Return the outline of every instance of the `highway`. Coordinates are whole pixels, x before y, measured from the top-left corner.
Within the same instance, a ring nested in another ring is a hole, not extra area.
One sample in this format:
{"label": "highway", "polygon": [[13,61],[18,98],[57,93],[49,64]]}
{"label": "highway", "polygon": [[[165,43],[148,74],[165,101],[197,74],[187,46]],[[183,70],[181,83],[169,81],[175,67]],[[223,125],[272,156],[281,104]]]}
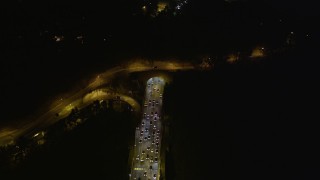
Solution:
{"label": "highway", "polygon": [[[64,99],[58,96],[56,100],[51,103],[47,109],[47,111],[37,115],[36,118],[30,119],[26,119],[19,122],[15,122],[14,124],[0,127],[0,146],[5,146],[5,145],[14,143],[17,138],[24,134],[33,130],[37,128],[44,128],[49,126],[55,123],[61,119],[69,115],[69,114],[74,107],[80,108],[86,106],[92,102],[88,97],[92,97],[93,99],[97,99],[100,97],[97,95],[90,95],[90,93],[102,92],[100,98],[111,98],[115,96],[115,95],[120,96],[121,99],[132,105],[135,111],[139,111],[139,106],[137,102],[133,99],[125,95],[114,92],[110,94],[108,90],[97,90],[101,85],[105,85],[112,81],[114,77],[122,73],[144,72],[151,71],[155,69],[165,71],[190,70],[196,69],[191,63],[172,61],[174,60],[166,61],[156,61],[152,62],[145,60],[134,60],[125,64],[114,67],[96,75],[90,82],[87,86],[68,93],[63,95]],[[58,112],[59,117],[55,117]]]}
{"label": "highway", "polygon": [[141,123],[136,129],[135,134],[135,142],[133,150],[133,157],[131,167],[131,174],[129,175],[131,180],[160,180],[160,153],[161,145],[162,129],[161,125],[162,113],[161,115],[162,107],[162,98],[165,82],[162,78],[157,77],[153,77],[147,81],[147,84]]}

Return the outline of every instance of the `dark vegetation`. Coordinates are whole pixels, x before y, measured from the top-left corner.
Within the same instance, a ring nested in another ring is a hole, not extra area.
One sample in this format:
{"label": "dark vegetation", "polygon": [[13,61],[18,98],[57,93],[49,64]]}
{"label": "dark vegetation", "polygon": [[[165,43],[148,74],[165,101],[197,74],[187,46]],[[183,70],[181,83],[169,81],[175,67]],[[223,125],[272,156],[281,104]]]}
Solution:
{"label": "dark vegetation", "polygon": [[[27,153],[25,157],[22,155],[13,155],[15,151],[20,152],[14,147],[8,147],[6,151],[2,151],[0,155],[6,161],[2,161],[0,170],[2,178],[19,179],[60,179],[69,178],[74,179],[83,178],[88,179],[92,178],[97,179],[107,178],[116,179],[126,179],[128,175],[128,169],[129,143],[134,134],[135,124],[134,119],[130,111],[125,109],[123,112],[115,111],[111,108],[107,108],[105,103],[100,104],[96,102],[77,113],[73,113],[67,118],[50,127],[46,131],[45,144],[41,145],[37,145],[31,138],[24,137],[19,140],[16,145],[20,147],[23,151]],[[67,124],[79,118],[86,120],[71,131],[67,131]],[[15,161],[11,159],[15,156]]]}
{"label": "dark vegetation", "polygon": [[[317,127],[319,126],[317,110],[315,105],[319,96],[316,84],[319,74],[313,66],[313,60],[308,58],[313,55],[305,53],[302,47],[293,51],[275,55],[257,62],[247,60],[233,65],[217,64],[214,71],[198,73],[182,72],[174,75],[174,82],[165,89],[165,112],[170,118],[170,143],[171,148],[168,157],[173,168],[168,175],[168,179],[179,179],[183,180],[216,178],[221,179],[301,179],[318,178],[320,155],[316,152],[320,150],[315,143],[320,136]],[[310,64],[300,64],[301,58]]]}

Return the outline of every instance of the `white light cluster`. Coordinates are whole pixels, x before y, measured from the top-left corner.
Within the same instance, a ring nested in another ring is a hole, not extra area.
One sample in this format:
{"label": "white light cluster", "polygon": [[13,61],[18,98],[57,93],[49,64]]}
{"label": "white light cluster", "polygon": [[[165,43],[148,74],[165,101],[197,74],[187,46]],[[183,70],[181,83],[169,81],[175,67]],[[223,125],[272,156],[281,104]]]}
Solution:
{"label": "white light cluster", "polygon": [[176,10],[180,10],[184,5],[188,3],[188,1],[186,0],[181,0],[177,2],[177,4],[175,8]]}

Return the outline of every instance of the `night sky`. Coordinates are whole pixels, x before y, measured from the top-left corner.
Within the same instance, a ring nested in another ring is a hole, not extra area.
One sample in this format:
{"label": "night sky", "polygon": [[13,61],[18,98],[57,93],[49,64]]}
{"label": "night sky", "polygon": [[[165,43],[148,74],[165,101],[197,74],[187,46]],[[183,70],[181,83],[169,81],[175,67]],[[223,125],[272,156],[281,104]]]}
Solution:
{"label": "night sky", "polygon": [[[229,146],[240,147],[236,152],[238,160],[226,161],[217,159],[222,162],[231,162],[234,166],[225,166],[236,173],[243,174],[232,178],[250,177],[245,167],[255,169],[257,165],[262,168],[254,173],[272,173],[265,176],[271,179],[278,179],[277,174],[281,174],[282,179],[319,179],[320,165],[317,144],[319,140],[318,90],[317,86],[320,81],[318,56],[320,35],[318,6],[316,1],[308,0],[301,1],[279,0],[236,0],[232,1],[190,0],[176,12],[163,13],[155,17],[142,13],[141,8],[143,4],[141,0],[87,1],[67,1],[57,0],[48,2],[40,1],[13,0],[9,2],[1,2],[0,9],[1,14],[0,55],[0,91],[2,114],[0,125],[7,124],[31,115],[53,96],[78,86],[95,72],[102,71],[128,59],[136,57],[143,57],[153,59],[163,59],[171,57],[193,60],[208,54],[215,57],[223,57],[232,52],[249,53],[252,48],[262,44],[272,52],[287,47],[286,43],[290,34],[294,34],[294,47],[282,53],[275,53],[265,59],[260,63],[244,63],[230,66],[219,60],[213,71],[206,75],[199,75],[199,81],[213,77],[210,83],[215,84],[214,80],[224,88],[216,90],[206,87],[205,93],[214,91],[222,96],[213,95],[202,101],[197,98],[190,98],[193,103],[202,103],[207,107],[211,107],[211,102],[216,100],[224,107],[228,107],[230,102],[233,110],[238,116],[217,106],[217,116],[225,120],[222,124],[231,135],[224,136],[223,140],[235,142]],[[197,118],[198,113],[203,118],[210,117],[210,108],[202,110],[196,109],[190,116]],[[196,88],[185,93],[195,93],[194,97],[198,97],[203,92]],[[247,103],[248,108],[254,109],[255,113],[247,114],[244,107]],[[247,138],[255,135],[249,133],[256,133],[253,145]],[[253,155],[245,150],[267,148],[262,151],[252,151]],[[270,132],[270,136],[260,133],[255,127],[262,128],[261,132]],[[244,123],[234,122],[237,117]],[[272,123],[264,125],[270,117]],[[250,158],[254,160],[254,164],[250,164]],[[298,175],[294,176],[294,171],[299,171]],[[260,123],[253,120],[260,118]],[[274,151],[279,148],[280,154]],[[266,156],[273,160],[267,161]],[[248,161],[242,160],[248,156]],[[285,169],[284,174],[280,169]],[[196,81],[193,77],[187,77]],[[233,168],[238,166],[243,168]]]}

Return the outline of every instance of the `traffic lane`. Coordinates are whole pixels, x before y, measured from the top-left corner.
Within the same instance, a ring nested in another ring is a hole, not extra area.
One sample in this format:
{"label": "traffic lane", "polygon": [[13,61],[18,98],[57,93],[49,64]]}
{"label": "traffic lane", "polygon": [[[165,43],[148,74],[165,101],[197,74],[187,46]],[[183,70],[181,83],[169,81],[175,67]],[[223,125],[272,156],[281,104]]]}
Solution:
{"label": "traffic lane", "polygon": [[[145,136],[149,137],[149,135],[152,135],[150,130],[154,128],[154,126],[151,126],[151,122],[158,118],[158,115],[160,115],[160,111],[161,103],[156,103],[156,105],[154,105],[154,101],[160,101],[159,97],[156,92],[155,94],[154,92],[153,96],[149,90],[149,95],[146,99],[147,107],[143,108],[146,110],[143,112],[147,114],[143,116],[142,122],[140,128],[140,129],[145,130],[142,134]],[[145,164],[144,168],[148,170],[147,172],[147,176],[152,178],[154,174],[158,175],[158,167],[155,167],[154,162],[152,163],[149,161],[145,161],[144,166]],[[150,145],[150,141],[159,141],[161,140],[160,136],[161,136],[160,132],[158,135],[158,133],[154,136],[150,136],[150,140],[149,138],[147,138],[145,143],[144,141],[141,146],[143,150],[147,147],[151,147],[153,148],[155,152],[157,148],[155,145]],[[156,125],[156,129],[160,130],[161,128],[161,124],[159,118],[157,122],[158,123],[153,124]],[[154,154],[155,158],[159,158],[159,154]],[[159,114],[152,114],[159,110]],[[151,170],[149,169],[150,165],[152,166]],[[149,131],[146,130],[146,128],[149,128]],[[151,101],[151,103],[148,102]]]}

